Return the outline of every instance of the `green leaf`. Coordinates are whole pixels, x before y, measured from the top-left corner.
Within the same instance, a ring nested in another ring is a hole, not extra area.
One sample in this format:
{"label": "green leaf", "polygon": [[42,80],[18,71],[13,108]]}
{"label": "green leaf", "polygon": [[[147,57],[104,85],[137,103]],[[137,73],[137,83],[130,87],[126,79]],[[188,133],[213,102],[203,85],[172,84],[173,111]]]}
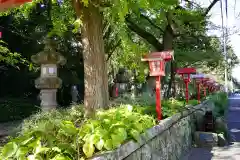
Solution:
{"label": "green leaf", "polygon": [[36,156],[32,154],[28,156],[27,159],[28,160],[36,160]]}
{"label": "green leaf", "polygon": [[130,134],[136,141],[139,141],[140,139],[140,134],[137,130],[133,129],[131,129]]}
{"label": "green leaf", "polygon": [[61,151],[61,149],[57,147],[53,147],[51,150],[55,151],[60,153]]}
{"label": "green leaf", "polygon": [[60,126],[60,128],[64,131],[67,136],[71,136],[77,134],[78,130],[71,121],[63,121]]}
{"label": "green leaf", "polygon": [[6,158],[10,158],[11,157],[17,152],[18,148],[17,144],[13,142],[10,142],[8,143],[3,147],[2,152],[2,156]]}
{"label": "green leaf", "polygon": [[100,140],[100,136],[96,134],[93,134],[90,138],[90,142],[93,142],[91,143],[95,144]]}
{"label": "green leaf", "polygon": [[[25,159],[25,157],[29,151],[27,147],[21,147],[17,150],[16,155],[16,157],[22,157]],[[20,159],[22,158],[18,158]]]}
{"label": "green leaf", "polygon": [[113,148],[112,139],[107,139],[104,144],[104,148],[108,150],[112,150]]}
{"label": "green leaf", "polygon": [[54,158],[50,159],[52,160],[72,160],[70,158],[61,154],[56,155]]}
{"label": "green leaf", "polygon": [[83,151],[87,158],[93,157],[91,156],[94,154],[95,148],[93,144],[93,143],[86,142],[83,146]]}
{"label": "green leaf", "polygon": [[100,139],[95,145],[98,150],[102,150],[102,149],[104,145],[104,140],[102,139]]}
{"label": "green leaf", "polygon": [[82,22],[81,19],[77,19],[74,23],[74,25],[73,23],[74,27],[73,32],[76,33],[77,33],[81,26],[82,26]]}
{"label": "green leaf", "polygon": [[89,3],[89,0],[82,0],[83,3],[85,7],[87,7]]}
{"label": "green leaf", "polygon": [[122,136],[124,141],[125,140],[127,139],[127,133],[126,129],[122,128],[118,128],[114,133],[118,133],[117,134]]}
{"label": "green leaf", "polygon": [[38,150],[38,154],[41,153],[45,153],[49,151],[51,149],[46,147],[42,147]]}
{"label": "green leaf", "polygon": [[22,142],[21,141],[21,145],[26,145],[27,144],[35,138],[33,137],[31,137],[27,139]]}
{"label": "green leaf", "polygon": [[112,134],[111,136],[112,140],[112,144],[113,148],[116,148],[120,146],[123,141],[123,137],[120,135],[116,134]]}

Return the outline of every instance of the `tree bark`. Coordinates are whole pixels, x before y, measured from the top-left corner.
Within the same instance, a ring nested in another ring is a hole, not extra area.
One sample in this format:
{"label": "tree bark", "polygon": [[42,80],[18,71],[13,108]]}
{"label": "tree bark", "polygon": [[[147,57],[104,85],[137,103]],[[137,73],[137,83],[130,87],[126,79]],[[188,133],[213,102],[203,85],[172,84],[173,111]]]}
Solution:
{"label": "tree bark", "polygon": [[[103,32],[103,17],[98,7],[95,6],[90,2],[86,8],[83,4],[76,0],[74,0],[74,7],[78,16],[78,17],[82,17],[81,18],[83,25],[81,29],[82,41],[83,48],[84,70],[84,83],[85,87],[84,96],[84,103],[86,114],[86,116],[92,116],[95,110],[99,108],[107,108],[109,99],[108,86],[107,64],[106,62],[104,49]],[[99,4],[99,0],[93,0],[94,4]]]}
{"label": "tree bark", "polygon": [[[173,44],[174,34],[172,29],[169,23],[166,27],[163,37],[163,44],[164,50],[172,50],[173,48]],[[171,63],[170,68],[171,66],[171,71],[170,80],[168,84],[167,97],[169,98],[172,93],[171,92],[171,88],[172,90],[173,83],[175,80],[175,63],[173,60],[169,63]],[[172,95],[173,97],[176,95]]]}

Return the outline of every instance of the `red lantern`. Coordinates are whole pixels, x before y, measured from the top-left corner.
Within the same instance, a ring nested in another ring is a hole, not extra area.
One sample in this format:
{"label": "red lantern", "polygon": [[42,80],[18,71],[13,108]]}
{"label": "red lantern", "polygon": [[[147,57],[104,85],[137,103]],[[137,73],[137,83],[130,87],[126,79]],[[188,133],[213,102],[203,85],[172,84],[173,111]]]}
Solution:
{"label": "red lantern", "polygon": [[199,105],[201,100],[200,93],[200,89],[201,87],[200,86],[202,82],[202,80],[203,80],[205,76],[202,74],[196,74],[191,76],[193,77],[191,78],[195,79],[195,81],[197,85],[197,88],[198,100]]}
{"label": "red lantern", "polygon": [[142,61],[147,61],[149,62],[150,76],[156,76],[156,109],[158,121],[162,119],[161,102],[161,94],[160,96],[161,90],[161,86],[160,79],[161,81],[161,76],[165,76],[165,63],[166,61],[170,61],[173,57],[173,51],[164,51],[162,52],[157,52],[151,53],[147,55],[144,56],[144,58],[142,58]]}
{"label": "red lantern", "polygon": [[177,73],[181,75],[182,75],[182,77],[184,81],[186,88],[186,92],[185,94],[186,98],[186,102],[187,104],[189,99],[188,92],[188,85],[190,81],[190,74],[196,73],[196,69],[194,68],[179,68],[178,70],[177,68]]}
{"label": "red lantern", "polygon": [[149,61],[150,75],[151,76],[165,76],[165,61],[161,60],[157,60],[159,61]]}
{"label": "red lantern", "polygon": [[28,2],[30,2],[33,0],[0,0],[0,11],[2,11],[6,10],[10,8],[16,7]]}
{"label": "red lantern", "polygon": [[213,91],[213,84],[216,83],[212,80],[208,80],[210,81],[206,81],[205,83],[210,93],[214,92]]}

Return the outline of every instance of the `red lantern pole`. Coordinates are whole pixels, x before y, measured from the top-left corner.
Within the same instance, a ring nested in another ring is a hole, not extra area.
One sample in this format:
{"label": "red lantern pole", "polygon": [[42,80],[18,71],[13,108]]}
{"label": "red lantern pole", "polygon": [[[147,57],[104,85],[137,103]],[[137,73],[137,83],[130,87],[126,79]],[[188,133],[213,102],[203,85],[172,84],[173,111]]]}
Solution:
{"label": "red lantern pole", "polygon": [[189,97],[188,86],[188,82],[185,81],[186,89],[185,93],[186,95],[185,94],[186,100],[187,105],[189,101]]}
{"label": "red lantern pole", "polygon": [[160,76],[156,76],[156,105],[157,119],[160,120],[162,119],[161,102],[161,90],[160,92],[161,86],[161,77]]}
{"label": "red lantern pole", "polygon": [[206,99],[207,94],[206,93],[206,87],[204,85],[203,89],[204,87],[204,96]]}
{"label": "red lantern pole", "polygon": [[185,92],[186,102],[188,105],[189,99],[189,91],[188,87],[190,80],[190,76],[188,73],[187,78],[184,77],[184,73],[182,76],[184,80],[185,86]]}
{"label": "red lantern pole", "polygon": [[198,100],[199,105],[201,103],[200,90],[200,83],[198,83],[197,86],[198,98],[197,96]]}

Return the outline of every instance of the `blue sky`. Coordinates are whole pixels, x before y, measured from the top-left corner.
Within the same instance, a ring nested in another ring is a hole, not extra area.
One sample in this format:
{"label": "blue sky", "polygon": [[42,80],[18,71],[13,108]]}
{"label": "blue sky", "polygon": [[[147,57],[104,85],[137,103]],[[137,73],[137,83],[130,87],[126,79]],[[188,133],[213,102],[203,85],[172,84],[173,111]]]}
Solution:
{"label": "blue sky", "polygon": [[[240,58],[240,35],[237,34],[240,34],[240,14],[238,18],[238,14],[240,13],[240,1],[238,0],[228,0],[228,20],[227,24],[230,29],[232,33],[230,37],[230,43],[232,46],[236,55]],[[221,17],[220,2],[218,2],[212,9],[209,14],[211,16],[210,20],[215,24],[217,25],[221,25]],[[233,76],[239,80],[240,82],[240,66],[238,66],[233,69]],[[207,7],[211,2],[213,0],[194,0],[203,6]],[[221,32],[221,30],[217,30],[213,31],[209,31],[209,34],[213,34],[219,36],[220,36]],[[224,4],[223,4],[224,6],[226,5]],[[224,1],[226,0],[222,0]],[[234,31],[234,35],[233,33]]]}

